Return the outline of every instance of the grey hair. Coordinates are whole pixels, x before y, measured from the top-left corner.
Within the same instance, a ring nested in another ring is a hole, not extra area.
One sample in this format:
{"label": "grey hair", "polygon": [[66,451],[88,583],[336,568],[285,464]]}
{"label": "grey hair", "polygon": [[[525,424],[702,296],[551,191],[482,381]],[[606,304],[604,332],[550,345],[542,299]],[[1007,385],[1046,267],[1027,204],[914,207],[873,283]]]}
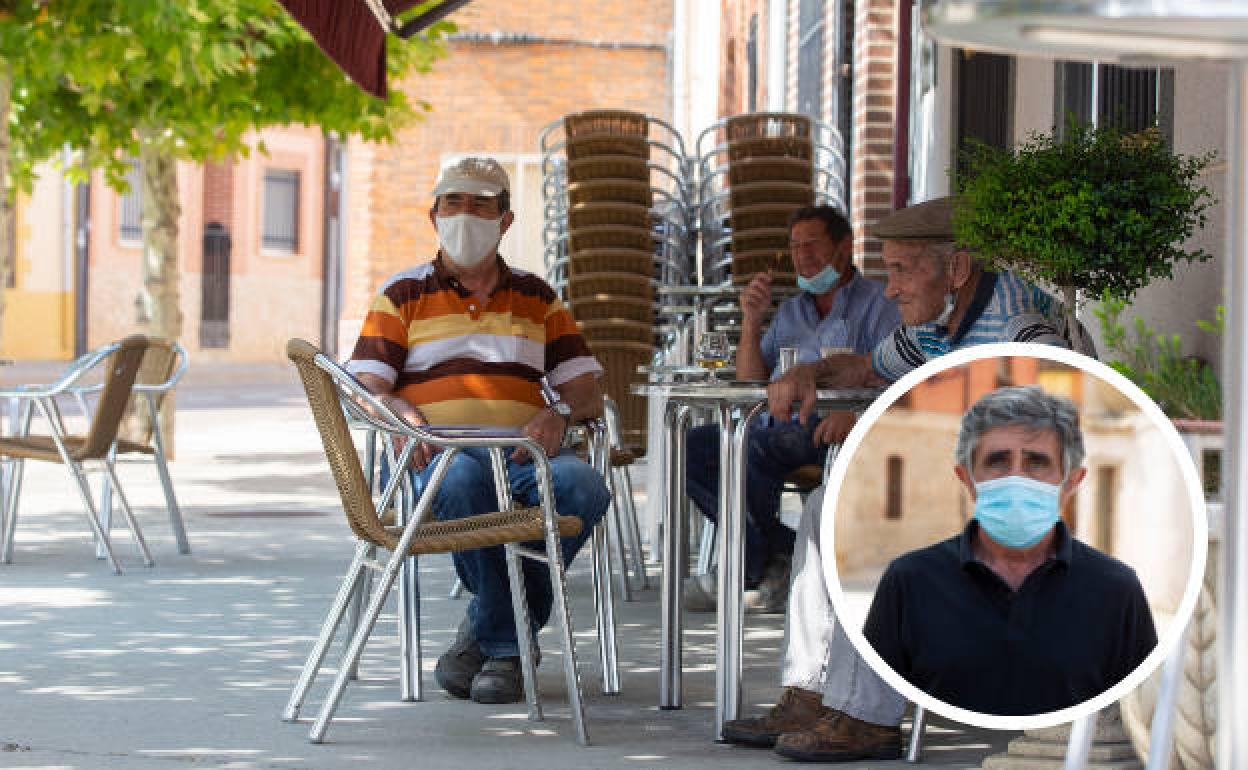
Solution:
{"label": "grey hair", "polygon": [[1033,430],[1054,430],[1057,436],[1062,455],[1063,478],[1083,464],[1085,452],[1078,412],[1075,406],[1069,399],[1044,392],[1038,385],[999,388],[980,398],[963,416],[956,444],[955,457],[958,464],[970,471],[974,452],[981,436],[990,429],[1005,426],[1021,426]]}
{"label": "grey hair", "polygon": [[952,258],[956,250],[954,241],[933,241],[924,244],[921,256],[931,261],[942,275],[947,274],[951,268]]}

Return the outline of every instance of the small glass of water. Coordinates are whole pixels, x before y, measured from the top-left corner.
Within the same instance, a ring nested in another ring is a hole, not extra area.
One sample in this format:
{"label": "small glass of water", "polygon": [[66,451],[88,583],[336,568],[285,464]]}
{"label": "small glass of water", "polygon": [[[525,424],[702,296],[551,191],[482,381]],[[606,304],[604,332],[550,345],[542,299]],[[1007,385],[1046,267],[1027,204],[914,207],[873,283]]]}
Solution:
{"label": "small glass of water", "polygon": [[711,331],[701,334],[696,354],[696,361],[697,365],[708,371],[711,381],[717,381],[717,372],[729,363],[731,356],[726,333]]}

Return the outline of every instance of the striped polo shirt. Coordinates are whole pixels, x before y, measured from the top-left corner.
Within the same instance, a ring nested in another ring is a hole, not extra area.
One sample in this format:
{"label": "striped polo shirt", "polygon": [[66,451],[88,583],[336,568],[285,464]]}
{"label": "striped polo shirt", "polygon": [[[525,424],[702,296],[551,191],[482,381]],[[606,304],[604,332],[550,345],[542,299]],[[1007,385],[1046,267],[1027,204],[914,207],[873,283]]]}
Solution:
{"label": "striped polo shirt", "polygon": [[872,364],[877,376],[892,382],[926,362],[954,350],[981,344],[1011,342],[1028,342],[1068,347],[1062,306],[1044,291],[1008,272],[984,272],[981,276],[971,303],[958,329],[952,330],[930,323],[913,326],[899,326],[876,347],[872,354]]}
{"label": "striped polo shirt", "polygon": [[388,278],[370,307],[347,369],[354,374],[369,373],[392,383],[395,393],[420,409],[431,425],[487,425],[513,427],[523,425],[544,406],[540,383],[544,376],[554,388],[582,374],[601,375],[602,371],[570,314],[544,280],[526,271],[510,268],[499,258],[500,281],[484,304],[447,271],[439,258]]}

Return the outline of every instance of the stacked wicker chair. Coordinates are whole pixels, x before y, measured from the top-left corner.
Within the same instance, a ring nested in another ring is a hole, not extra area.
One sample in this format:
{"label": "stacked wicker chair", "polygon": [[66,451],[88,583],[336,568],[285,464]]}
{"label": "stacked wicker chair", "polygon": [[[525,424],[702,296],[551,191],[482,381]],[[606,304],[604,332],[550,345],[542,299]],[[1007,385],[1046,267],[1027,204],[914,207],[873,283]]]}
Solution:
{"label": "stacked wicker chair", "polygon": [[818,203],[835,205],[844,210],[844,164],[840,139],[835,130],[804,115],[783,113],[752,113],[722,119],[704,131],[698,138],[700,213],[703,254],[703,280],[709,284],[731,283],[742,286],[761,270],[772,270],[780,285],[793,285],[795,280],[788,254],[788,218],[797,208]]}
{"label": "stacked wicker chair", "polygon": [[630,385],[643,379],[636,370],[653,359],[656,340],[656,286],[689,283],[694,264],[688,163],[681,138],[669,124],[641,113],[613,110],[595,110],[565,116],[542,131],[545,214],[545,254],[548,277],[570,307],[597,358],[606,369],[606,389],[620,409],[622,444],[636,453],[645,446],[646,400],[629,392]]}

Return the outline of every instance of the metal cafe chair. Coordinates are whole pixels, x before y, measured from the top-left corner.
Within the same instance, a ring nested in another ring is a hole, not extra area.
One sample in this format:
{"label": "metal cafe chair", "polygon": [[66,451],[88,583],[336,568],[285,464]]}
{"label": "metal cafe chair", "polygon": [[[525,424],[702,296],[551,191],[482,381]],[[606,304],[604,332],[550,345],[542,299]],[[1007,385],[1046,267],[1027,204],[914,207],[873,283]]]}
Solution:
{"label": "metal cafe chair", "polygon": [[[164,434],[159,423],[159,414],[165,399],[181,379],[188,365],[188,354],[179,342],[151,338],[135,381],[131,410],[121,424],[111,454],[113,458],[150,458],[157,471],[166,503],[166,507],[179,554],[190,554],[189,542],[167,463]],[[112,508],[112,485],[106,477],[100,497],[100,515],[102,527],[106,530],[110,529]],[[76,400],[84,415],[90,416],[89,395],[99,392],[100,384],[73,387],[68,391]]]}
{"label": "metal cafe chair", "polygon": [[[0,502],[0,561],[10,564],[13,554],[18,505],[25,460],[61,463],[66,466],[83,501],[90,527],[115,573],[120,574],[121,568],[113,552],[108,534],[101,524],[86,474],[88,466],[98,464],[117,491],[126,522],[146,567],[154,563],[134,514],[117,480],[112,454],[120,423],[150,341],[143,335],[134,335],[103,347],[73,362],[60,379],[50,385],[22,387],[0,391],[0,399],[9,399],[19,417],[13,436],[0,438],[0,460],[4,465],[4,487]],[[68,435],[56,398],[78,385],[87,372],[103,362],[107,369],[97,405],[85,435]],[[49,427],[48,435],[27,435],[32,409],[37,409]]]}
{"label": "metal cafe chair", "polygon": [[[354,596],[366,583],[365,574],[378,573],[366,608],[350,640],[309,737],[313,743],[321,743],[401,567],[409,557],[500,545],[505,547],[516,628],[529,628],[520,558],[529,558],[548,564],[554,599],[554,614],[558,616],[568,697],[578,742],[588,744],[566,592],[560,537],[578,534],[583,523],[576,517],[556,515],[548,460],[537,444],[521,435],[486,429],[432,429],[410,426],[355,381],[344,369],[304,340],[291,339],[286,352],[298,370],[341,498],[343,509],[356,541],[353,561],[337,593],[282,715],[288,722],[296,719]],[[386,525],[382,519],[406,474],[392,474],[378,502],[372,498],[350,431],[344,405],[354,419],[369,423],[382,434],[407,440],[394,465],[405,468],[418,441],[442,448],[426,487],[407,522]],[[431,505],[456,453],[472,446],[489,449],[502,511],[451,521],[436,521]],[[514,509],[507,482],[505,452],[515,447],[526,447],[535,462],[541,505]],[[531,635],[520,632],[518,639],[529,719],[542,720]],[[533,540],[544,542],[544,552],[522,545]],[[374,557],[379,549],[390,554],[384,561]],[[417,611],[413,606],[399,612]]]}

